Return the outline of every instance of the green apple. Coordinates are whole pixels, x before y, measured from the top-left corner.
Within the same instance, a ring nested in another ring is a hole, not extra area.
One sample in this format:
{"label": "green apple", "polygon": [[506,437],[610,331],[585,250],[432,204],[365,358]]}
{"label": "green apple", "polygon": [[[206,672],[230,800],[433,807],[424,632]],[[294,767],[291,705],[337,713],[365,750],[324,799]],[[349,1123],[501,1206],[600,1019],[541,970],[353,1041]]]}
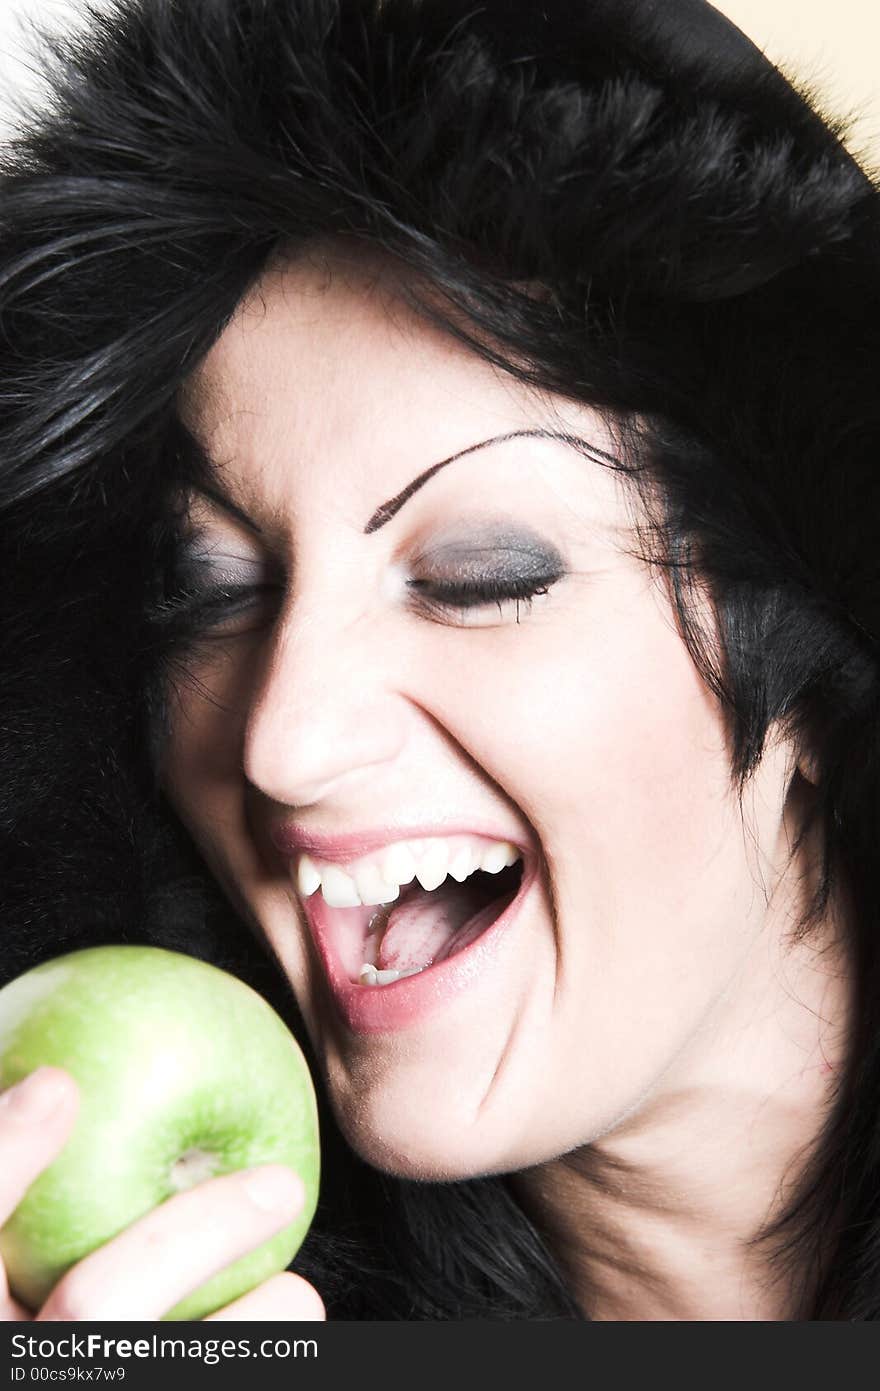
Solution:
{"label": "green apple", "polygon": [[68,1268],[175,1193],[206,1178],[265,1163],[280,1163],[292,1167],[305,1184],[306,1202],[293,1224],[204,1283],[163,1316],[168,1319],[200,1319],[287,1267],[304,1238],[317,1204],[320,1159],[316,1101],[311,1076],[300,1048],[281,1019],[258,993],[230,974],[188,956],[158,948],[121,945],[76,951],[38,966],[0,990],[0,1090],[12,1085],[43,1063],[63,1067],[78,1081],[81,1101],[75,1128],[60,1156],[36,1180],[0,1233],[0,1251],[14,1296],[35,1311]]}

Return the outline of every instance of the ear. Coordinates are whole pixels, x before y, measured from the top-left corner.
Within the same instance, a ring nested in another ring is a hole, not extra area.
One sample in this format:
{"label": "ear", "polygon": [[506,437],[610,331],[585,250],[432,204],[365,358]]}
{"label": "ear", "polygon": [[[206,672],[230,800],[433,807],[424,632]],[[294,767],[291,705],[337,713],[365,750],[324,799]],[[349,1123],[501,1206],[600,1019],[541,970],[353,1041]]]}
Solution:
{"label": "ear", "polygon": [[820,768],[818,758],[813,750],[801,749],[797,754],[796,771],[812,786],[817,786],[820,779]]}
{"label": "ear", "polygon": [[818,757],[813,749],[807,746],[805,740],[787,733],[781,726],[774,723],[768,741],[768,747],[782,747],[786,752],[789,782],[798,776],[811,787],[817,786],[820,779],[821,769]]}

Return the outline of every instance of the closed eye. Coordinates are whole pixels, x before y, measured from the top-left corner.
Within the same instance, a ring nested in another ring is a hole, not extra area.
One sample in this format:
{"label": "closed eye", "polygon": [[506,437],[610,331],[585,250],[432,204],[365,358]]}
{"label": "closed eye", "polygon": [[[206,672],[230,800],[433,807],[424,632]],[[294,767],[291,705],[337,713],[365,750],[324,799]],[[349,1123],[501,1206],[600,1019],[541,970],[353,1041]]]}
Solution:
{"label": "closed eye", "polygon": [[[533,575],[511,576],[487,576],[477,581],[443,581],[420,578],[406,580],[407,588],[415,595],[419,605],[448,615],[456,612],[463,617],[476,617],[479,611],[497,607],[499,620],[505,619],[505,608],[513,607],[514,620],[519,624],[523,607],[528,614],[535,598],[547,595],[551,587],[561,576],[555,574],[542,577]],[[490,619],[494,622],[494,614],[489,614]]]}
{"label": "closed eye", "polygon": [[285,589],[284,583],[274,579],[261,579],[243,583],[231,578],[210,578],[217,573],[217,566],[208,561],[189,558],[179,569],[173,593],[148,609],[148,621],[173,641],[182,642],[232,636],[263,630],[274,621],[282,602]]}
{"label": "closed eye", "polygon": [[258,621],[245,631],[265,626],[270,613],[274,616],[284,591],[284,585],[273,583],[257,583],[245,585],[217,585],[193,595],[188,602],[188,611],[200,624],[211,630],[221,627],[238,616],[252,613]]}

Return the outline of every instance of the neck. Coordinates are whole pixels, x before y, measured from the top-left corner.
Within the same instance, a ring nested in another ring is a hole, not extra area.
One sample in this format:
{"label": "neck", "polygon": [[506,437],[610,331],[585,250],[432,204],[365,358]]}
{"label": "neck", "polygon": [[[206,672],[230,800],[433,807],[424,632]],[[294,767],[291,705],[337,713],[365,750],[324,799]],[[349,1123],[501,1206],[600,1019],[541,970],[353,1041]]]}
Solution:
{"label": "neck", "polygon": [[513,1191],[553,1248],[585,1313],[594,1320],[784,1320],[801,1318],[810,1293],[804,1271],[783,1268],[767,1229],[788,1209],[816,1150],[845,1062],[853,996],[837,916],[806,942],[782,948],[782,932],[769,930],[756,942],[738,978],[652,1092],[607,1133],[572,1153],[513,1176]]}

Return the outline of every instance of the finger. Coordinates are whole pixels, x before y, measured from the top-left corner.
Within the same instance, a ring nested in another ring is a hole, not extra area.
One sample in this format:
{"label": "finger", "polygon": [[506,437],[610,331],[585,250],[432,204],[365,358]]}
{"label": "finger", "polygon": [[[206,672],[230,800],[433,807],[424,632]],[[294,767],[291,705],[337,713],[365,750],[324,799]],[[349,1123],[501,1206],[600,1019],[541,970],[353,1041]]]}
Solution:
{"label": "finger", "polygon": [[68,1138],[76,1117],[78,1102],[78,1090],[73,1078],[59,1068],[40,1067],[21,1082],[0,1094],[0,1227],[9,1218],[36,1177],[56,1156]]}
{"label": "finger", "polygon": [[239,1320],[244,1321],[269,1321],[273,1320],[294,1321],[311,1321],[326,1320],[326,1313],[322,1299],[315,1288],[301,1277],[292,1272],[282,1272],[268,1280],[252,1291],[208,1317],[205,1321]]}
{"label": "finger", "polygon": [[[58,1068],[45,1066],[39,1068],[21,1082],[0,1094],[0,1227],[11,1216],[36,1178],[58,1155],[69,1137],[75,1123],[79,1100],[78,1089],[72,1076]],[[0,1320],[25,1319],[28,1312],[10,1296],[4,1269],[0,1266]]]}
{"label": "finger", "polygon": [[205,1281],[288,1225],[302,1206],[305,1197],[302,1182],[290,1169],[275,1164],[216,1178],[169,1199],[71,1269],[56,1286],[38,1315],[38,1321],[127,1320],[156,1320]]}

